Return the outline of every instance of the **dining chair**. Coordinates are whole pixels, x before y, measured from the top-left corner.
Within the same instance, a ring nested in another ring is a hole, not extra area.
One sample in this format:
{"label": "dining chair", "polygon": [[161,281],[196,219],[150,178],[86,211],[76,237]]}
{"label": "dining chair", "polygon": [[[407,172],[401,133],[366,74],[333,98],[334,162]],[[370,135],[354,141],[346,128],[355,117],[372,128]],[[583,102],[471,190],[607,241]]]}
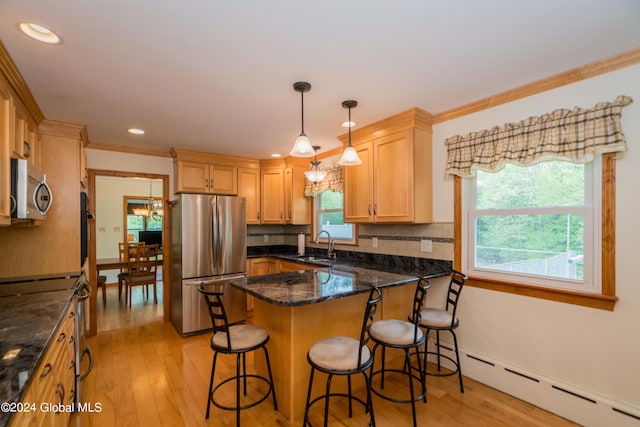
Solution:
{"label": "dining chair", "polygon": [[157,262],[159,245],[136,245],[128,247],[128,271],[125,283],[126,287],[125,294],[125,301],[131,308],[132,300],[132,291],[133,287],[143,285],[152,285],[154,293],[154,304],[157,304]]}
{"label": "dining chair", "polygon": [[[145,245],[145,242],[119,242],[119,260],[122,266],[118,275],[118,299],[121,300],[122,289],[127,278],[128,274],[128,252],[127,248],[131,246]],[[147,287],[145,287],[145,291],[148,291]]]}

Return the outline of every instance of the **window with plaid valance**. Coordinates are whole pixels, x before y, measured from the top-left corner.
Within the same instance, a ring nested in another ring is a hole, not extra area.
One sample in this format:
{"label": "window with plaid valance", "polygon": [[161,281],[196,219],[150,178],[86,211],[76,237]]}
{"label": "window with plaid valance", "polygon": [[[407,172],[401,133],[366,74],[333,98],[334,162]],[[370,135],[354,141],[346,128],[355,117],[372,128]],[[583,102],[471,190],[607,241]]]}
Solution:
{"label": "window with plaid valance", "polygon": [[336,166],[325,171],[327,174],[323,180],[318,183],[314,183],[305,178],[305,188],[304,195],[308,197],[312,197],[324,191],[329,190],[336,192],[343,192],[343,166]]}
{"label": "window with plaid valance", "polygon": [[573,110],[559,109],[539,117],[531,117],[516,123],[508,123],[503,126],[462,136],[458,135],[445,140],[448,158],[445,176],[452,175],[469,178],[474,176],[474,170],[498,171],[507,163],[522,165],[528,165],[547,160],[562,160],[578,163],[589,163],[597,156],[606,153],[626,152],[626,143],[620,122],[622,108],[632,102],[632,98],[625,96],[618,96],[613,103],[602,102],[589,109],[574,108]]}

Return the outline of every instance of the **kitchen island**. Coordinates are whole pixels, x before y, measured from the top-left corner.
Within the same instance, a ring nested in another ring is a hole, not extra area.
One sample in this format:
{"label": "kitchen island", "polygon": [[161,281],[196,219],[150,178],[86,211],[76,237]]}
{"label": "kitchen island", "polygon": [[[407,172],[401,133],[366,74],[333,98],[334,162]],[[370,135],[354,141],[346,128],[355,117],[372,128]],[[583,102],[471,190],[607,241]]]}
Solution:
{"label": "kitchen island", "polygon": [[[271,361],[279,410],[291,425],[303,415],[310,372],[306,357],[307,352],[315,341],[336,335],[359,337],[365,306],[371,287],[378,287],[382,290],[383,298],[376,315],[376,319],[393,318],[406,318],[410,310],[418,277],[344,265],[336,265],[292,272],[246,278],[232,282],[233,286],[254,297],[253,323],[265,327],[269,332],[270,340],[267,345]],[[256,369],[262,373],[267,373],[263,358],[256,358]],[[321,380],[314,383],[314,393],[321,393],[324,387]],[[337,389],[347,385],[336,378],[331,386]],[[354,390],[363,387],[363,383],[354,381]]]}

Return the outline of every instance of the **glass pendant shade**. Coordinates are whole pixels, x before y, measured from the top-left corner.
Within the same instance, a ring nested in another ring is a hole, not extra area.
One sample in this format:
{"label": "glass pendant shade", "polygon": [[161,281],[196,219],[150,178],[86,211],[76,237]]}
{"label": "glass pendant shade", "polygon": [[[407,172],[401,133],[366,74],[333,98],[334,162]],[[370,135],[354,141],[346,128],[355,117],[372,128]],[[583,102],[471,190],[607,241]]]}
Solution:
{"label": "glass pendant shade", "polygon": [[344,166],[351,166],[360,165],[362,162],[358,155],[357,151],[355,149],[351,144],[345,150],[342,155],[341,159],[339,160],[338,164]]}
{"label": "glass pendant shade", "polygon": [[315,170],[311,170],[304,172],[305,177],[310,181],[316,183],[322,181],[325,177],[327,173],[325,171],[317,170],[313,169]]}
{"label": "glass pendant shade", "polygon": [[292,149],[289,154],[295,157],[312,157],[315,153],[308,137],[302,132],[298,137]]}
{"label": "glass pendant shade", "polygon": [[295,91],[301,93],[301,131],[292,149],[289,154],[295,157],[310,157],[314,156],[315,152],[308,137],[307,136],[304,131],[304,92],[310,91],[311,85],[307,82],[296,82],[293,86]]}
{"label": "glass pendant shade", "polygon": [[358,155],[357,151],[355,149],[352,145],[351,138],[351,124],[354,123],[351,119],[351,108],[355,108],[357,105],[357,101],[353,100],[347,100],[342,103],[343,107],[348,109],[348,123],[350,124],[348,134],[348,145],[344,151],[341,158],[338,162],[339,165],[344,166],[351,166],[360,165],[362,162]]}
{"label": "glass pendant shade", "polygon": [[325,171],[322,171],[318,168],[321,162],[317,160],[317,156],[316,154],[317,150],[321,148],[320,146],[314,146],[312,147],[314,154],[314,160],[310,162],[311,164],[311,169],[305,172],[304,173],[305,177],[310,181],[314,183],[317,183],[323,180],[327,174]]}

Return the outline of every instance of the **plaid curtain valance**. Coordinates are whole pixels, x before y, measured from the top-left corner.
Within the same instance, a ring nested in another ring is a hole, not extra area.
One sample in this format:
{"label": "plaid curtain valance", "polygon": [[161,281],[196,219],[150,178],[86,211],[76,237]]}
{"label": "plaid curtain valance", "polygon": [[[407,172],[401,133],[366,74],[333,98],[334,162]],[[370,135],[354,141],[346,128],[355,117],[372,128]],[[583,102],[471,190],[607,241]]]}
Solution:
{"label": "plaid curtain valance", "polygon": [[447,164],[445,176],[456,175],[465,178],[473,177],[475,169],[491,172],[501,170],[506,163],[529,165],[542,161],[555,160],[563,160],[578,163],[589,163],[597,156],[606,153],[625,152],[627,148],[620,122],[622,108],[632,102],[632,98],[622,95],[617,97],[613,103],[604,102],[596,104],[592,109],[583,109],[576,107],[572,110],[560,109],[538,117],[531,117],[516,123],[511,123],[463,136],[458,135],[445,139],[447,150]]}
{"label": "plaid curtain valance", "polygon": [[343,166],[336,166],[325,171],[328,173],[323,180],[318,183],[314,183],[305,178],[305,188],[304,195],[308,197],[312,197],[324,191],[329,190],[336,192],[343,192]]}

